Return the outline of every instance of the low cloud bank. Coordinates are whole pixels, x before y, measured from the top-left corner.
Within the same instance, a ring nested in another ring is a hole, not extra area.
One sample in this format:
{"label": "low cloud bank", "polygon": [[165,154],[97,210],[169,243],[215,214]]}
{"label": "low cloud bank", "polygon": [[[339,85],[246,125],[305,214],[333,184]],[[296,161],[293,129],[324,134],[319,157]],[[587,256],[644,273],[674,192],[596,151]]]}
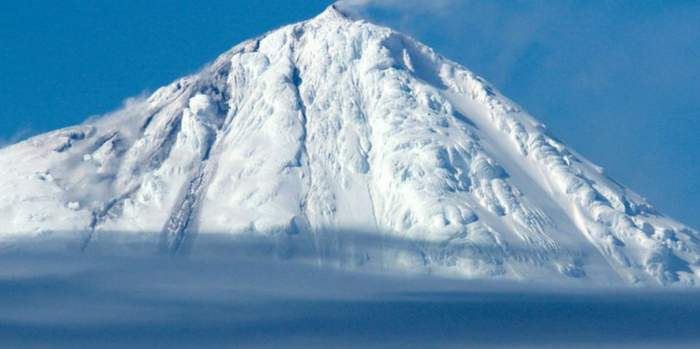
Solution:
{"label": "low cloud bank", "polygon": [[682,348],[700,342],[698,294],[637,292],[529,292],[488,282],[470,283],[419,276],[384,276],[318,267],[314,265],[225,255],[206,257],[174,258],[160,255],[104,256],[43,253],[4,253],[0,258],[0,348],[121,348],[220,348],[241,347],[270,348],[357,348],[492,347],[496,348],[527,347],[537,348],[580,347],[656,347],[662,342],[666,348]]}

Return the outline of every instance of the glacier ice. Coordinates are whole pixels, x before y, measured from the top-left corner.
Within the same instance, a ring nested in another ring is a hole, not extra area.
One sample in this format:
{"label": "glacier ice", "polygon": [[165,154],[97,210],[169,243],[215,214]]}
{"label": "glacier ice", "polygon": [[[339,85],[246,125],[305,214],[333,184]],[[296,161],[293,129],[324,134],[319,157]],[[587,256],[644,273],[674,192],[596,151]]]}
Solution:
{"label": "glacier ice", "polygon": [[375,268],[404,272],[432,273],[451,277],[576,282],[584,284],[619,282],[641,285],[696,284],[700,279],[700,234],[658,212],[641,197],[606,176],[603,171],[552,136],[544,126],[478,76],[414,40],[393,30],[349,18],[332,6],[317,18],[288,26],[243,43],[226,52],[198,74],[177,80],[143,99],[131,100],[123,109],[76,126],[44,134],[0,150],[0,244],[11,247],[19,242],[60,239],[85,252],[111,245],[142,246],[170,253],[197,253],[197,243],[209,236],[226,236],[231,242],[253,238],[271,242],[279,258],[308,255],[321,264],[332,264],[342,268]]}

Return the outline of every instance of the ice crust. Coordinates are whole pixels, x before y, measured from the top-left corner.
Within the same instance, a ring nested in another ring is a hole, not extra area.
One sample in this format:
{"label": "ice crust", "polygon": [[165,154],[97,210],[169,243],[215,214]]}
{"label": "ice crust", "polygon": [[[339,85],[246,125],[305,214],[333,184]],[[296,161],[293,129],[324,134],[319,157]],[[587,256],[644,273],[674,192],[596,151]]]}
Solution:
{"label": "ice crust", "polygon": [[549,134],[546,127],[469,70],[436,54],[431,49],[400,33],[346,16],[332,7],[314,19],[285,27],[234,47],[198,74],[177,80],[145,99],[130,101],[123,109],[77,126],[44,134],[0,150],[0,239],[6,247],[26,238],[47,240],[59,235],[75,242],[84,251],[110,244],[149,246],[169,253],[196,252],[196,240],[203,235],[221,235],[236,238],[261,237],[273,243],[276,257],[293,259],[301,251],[310,250],[318,262],[346,268],[375,268],[403,272],[425,272],[461,278],[554,279],[588,284],[618,282],[636,285],[696,284],[700,277],[700,234],[658,212],[641,197],[607,177],[603,171]]}

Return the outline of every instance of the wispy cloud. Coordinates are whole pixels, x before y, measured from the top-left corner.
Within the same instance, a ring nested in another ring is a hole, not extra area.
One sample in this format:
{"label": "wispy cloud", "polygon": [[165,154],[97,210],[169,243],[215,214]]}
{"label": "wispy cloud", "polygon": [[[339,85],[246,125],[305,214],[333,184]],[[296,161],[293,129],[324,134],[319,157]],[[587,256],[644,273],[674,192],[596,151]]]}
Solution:
{"label": "wispy cloud", "polygon": [[409,11],[414,11],[418,10],[422,11],[439,12],[446,10],[450,6],[458,2],[454,0],[435,0],[431,1],[409,0],[344,0],[336,2],[336,6],[345,11],[358,15],[365,15],[367,11],[373,8],[386,9],[399,9]]}
{"label": "wispy cloud", "polygon": [[35,134],[35,133],[32,129],[28,127],[24,127],[17,132],[13,135],[7,138],[0,138],[0,149],[1,149],[26,139]]}

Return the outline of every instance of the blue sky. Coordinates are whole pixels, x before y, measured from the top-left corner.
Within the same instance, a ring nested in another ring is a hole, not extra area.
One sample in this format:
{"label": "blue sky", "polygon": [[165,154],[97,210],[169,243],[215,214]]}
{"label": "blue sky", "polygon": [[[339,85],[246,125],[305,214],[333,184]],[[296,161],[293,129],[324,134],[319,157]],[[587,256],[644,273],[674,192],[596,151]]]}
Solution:
{"label": "blue sky", "polygon": [[[486,1],[433,0],[429,2],[406,0],[356,0],[348,6],[364,17],[410,34],[495,84],[499,89],[542,121],[562,140],[594,162],[606,168],[611,176],[644,196],[665,213],[698,229],[700,225],[700,100],[700,2],[694,1]],[[89,116],[117,109],[125,98],[151,91],[179,77],[194,72],[236,43],[286,24],[313,17],[329,5],[329,1],[256,1],[216,0],[210,1],[62,0],[2,0],[0,8],[0,144],[81,122]]]}

